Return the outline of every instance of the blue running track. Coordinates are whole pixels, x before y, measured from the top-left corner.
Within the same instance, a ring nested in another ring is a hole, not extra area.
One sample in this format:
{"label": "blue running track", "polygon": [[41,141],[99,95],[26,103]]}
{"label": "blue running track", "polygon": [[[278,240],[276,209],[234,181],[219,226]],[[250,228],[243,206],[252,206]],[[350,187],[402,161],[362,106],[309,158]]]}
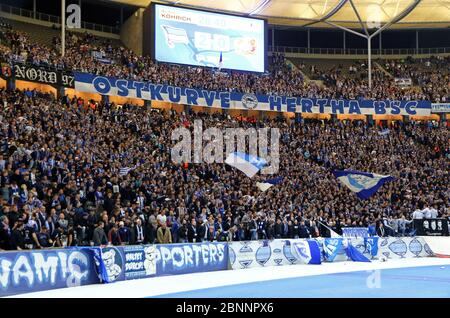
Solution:
{"label": "blue running track", "polygon": [[257,282],[226,286],[168,294],[156,296],[167,298],[264,298],[275,298],[279,297],[292,298],[372,298],[380,297],[391,298],[407,297],[416,298],[450,298],[450,266],[445,266],[431,266],[389,269],[384,269],[377,273],[373,271],[363,271],[291,278]]}

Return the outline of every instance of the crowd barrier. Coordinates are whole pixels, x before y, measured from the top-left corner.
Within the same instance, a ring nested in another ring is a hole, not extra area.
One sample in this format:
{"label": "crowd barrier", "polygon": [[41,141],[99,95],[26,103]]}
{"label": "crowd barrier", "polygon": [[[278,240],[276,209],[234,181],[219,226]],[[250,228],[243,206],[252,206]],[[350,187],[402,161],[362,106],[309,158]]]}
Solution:
{"label": "crowd barrier", "polygon": [[228,269],[228,262],[229,260],[227,243],[219,242],[205,243],[174,244],[162,245],[156,245],[156,252],[155,256],[156,266],[156,276],[181,274],[222,270]]}
{"label": "crowd barrier", "polygon": [[0,296],[4,296],[51,289],[77,286],[104,282],[111,283],[116,281],[146,278],[154,276],[160,276],[222,270],[228,269],[229,256],[227,243],[214,242],[212,243],[200,243],[157,245],[116,246],[102,248],[94,247],[85,247],[47,250],[18,251],[4,252],[0,253]]}
{"label": "crowd barrier", "polygon": [[[148,277],[255,267],[278,266],[311,263],[329,261],[345,261],[349,260],[341,245],[348,239],[338,238],[321,238],[317,239],[287,239],[233,242],[215,242],[129,246],[93,247],[76,247],[60,249],[0,252],[0,296],[4,296],[51,289],[101,283],[110,283],[123,280],[147,278]],[[389,258],[408,258],[433,256],[433,252],[428,245],[428,238],[420,237],[394,237],[384,238],[373,237],[369,238],[350,238],[350,242],[356,249],[369,259],[376,259],[382,256]],[[447,248],[442,254],[450,255],[450,241],[445,238],[439,238],[444,240]],[[437,242],[433,241],[434,245],[442,246],[442,241]]]}
{"label": "crowd barrier", "polygon": [[3,296],[58,288],[71,287],[99,283],[100,280],[96,270],[95,260],[100,254],[100,248],[66,248],[68,249],[41,250],[5,252],[0,252],[0,295]]}
{"label": "crowd barrier", "polygon": [[[305,263],[297,255],[293,247],[296,242],[305,240],[299,239],[282,239],[280,240],[246,241],[229,243],[230,264],[232,269],[240,269],[256,267],[274,266],[291,265]],[[389,259],[421,257],[433,256],[433,252],[422,237],[392,237],[386,238],[373,237],[369,238],[353,238],[349,239],[352,245],[368,259],[377,259],[383,256]],[[349,259],[345,251],[342,247],[343,243],[343,238],[320,238],[315,239],[321,251],[321,261],[348,261]]]}

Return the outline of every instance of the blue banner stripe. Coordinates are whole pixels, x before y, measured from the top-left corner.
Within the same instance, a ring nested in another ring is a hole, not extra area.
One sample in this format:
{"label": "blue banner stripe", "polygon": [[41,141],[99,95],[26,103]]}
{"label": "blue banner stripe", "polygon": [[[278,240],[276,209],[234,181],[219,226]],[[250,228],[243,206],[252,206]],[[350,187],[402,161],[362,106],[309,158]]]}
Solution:
{"label": "blue banner stripe", "polygon": [[200,89],[176,87],[166,85],[107,77],[75,72],[75,89],[86,92],[140,99],[164,101],[189,105],[238,109],[250,109],[268,111],[311,113],[352,114],[360,114],[401,115],[431,115],[431,103],[427,101],[415,101],[369,100],[357,99],[353,100],[309,98],[271,95],[260,95],[223,91],[211,91]]}

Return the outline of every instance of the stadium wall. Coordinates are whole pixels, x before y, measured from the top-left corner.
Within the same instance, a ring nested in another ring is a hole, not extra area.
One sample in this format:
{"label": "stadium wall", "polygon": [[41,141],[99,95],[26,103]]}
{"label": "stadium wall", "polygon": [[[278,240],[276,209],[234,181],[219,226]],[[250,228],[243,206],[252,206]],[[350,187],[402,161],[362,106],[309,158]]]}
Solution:
{"label": "stadium wall", "polygon": [[132,15],[125,21],[121,28],[120,34],[120,38],[122,42],[127,47],[132,50],[139,55],[143,55],[143,45],[144,41],[143,37],[144,29],[144,9],[140,8]]}

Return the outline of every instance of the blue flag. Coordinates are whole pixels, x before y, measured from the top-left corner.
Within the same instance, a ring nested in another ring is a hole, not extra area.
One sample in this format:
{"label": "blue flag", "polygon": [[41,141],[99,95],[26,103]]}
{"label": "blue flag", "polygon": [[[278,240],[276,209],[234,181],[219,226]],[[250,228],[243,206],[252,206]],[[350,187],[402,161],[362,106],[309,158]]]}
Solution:
{"label": "blue flag", "polygon": [[372,258],[376,256],[378,252],[378,241],[379,237],[367,237],[365,238],[364,239],[364,243],[366,251],[369,252],[372,257]]}
{"label": "blue flag", "polygon": [[349,257],[352,261],[359,262],[372,262],[366,257],[351,244],[350,239],[346,245],[345,250],[348,258]]}
{"label": "blue flag", "polygon": [[262,158],[248,154],[240,152],[235,152],[229,154],[225,161],[225,163],[234,167],[245,173],[248,177],[252,177],[260,170],[267,165],[267,161]]}
{"label": "blue flag", "polygon": [[293,243],[293,254],[296,255],[299,260],[304,264],[321,264],[321,254],[320,249],[318,243],[314,240],[304,240],[298,241]]}
{"label": "blue flag", "polygon": [[332,262],[336,257],[343,247],[342,238],[326,238],[323,242],[323,246],[324,256],[326,260]]}
{"label": "blue flag", "polygon": [[360,199],[367,199],[371,197],[384,183],[394,180],[395,178],[391,176],[387,175],[382,175],[357,171],[347,170],[341,171],[337,170],[332,172],[338,180],[348,187],[351,191],[355,192]]}
{"label": "blue flag", "polygon": [[102,251],[100,247],[75,247],[77,248],[70,247],[73,249],[79,249],[90,254],[90,256],[94,261],[97,273],[101,283],[110,283],[110,282],[107,271],[106,266],[102,257]]}
{"label": "blue flag", "polygon": [[223,66],[222,52],[220,52],[219,65],[219,71]]}

